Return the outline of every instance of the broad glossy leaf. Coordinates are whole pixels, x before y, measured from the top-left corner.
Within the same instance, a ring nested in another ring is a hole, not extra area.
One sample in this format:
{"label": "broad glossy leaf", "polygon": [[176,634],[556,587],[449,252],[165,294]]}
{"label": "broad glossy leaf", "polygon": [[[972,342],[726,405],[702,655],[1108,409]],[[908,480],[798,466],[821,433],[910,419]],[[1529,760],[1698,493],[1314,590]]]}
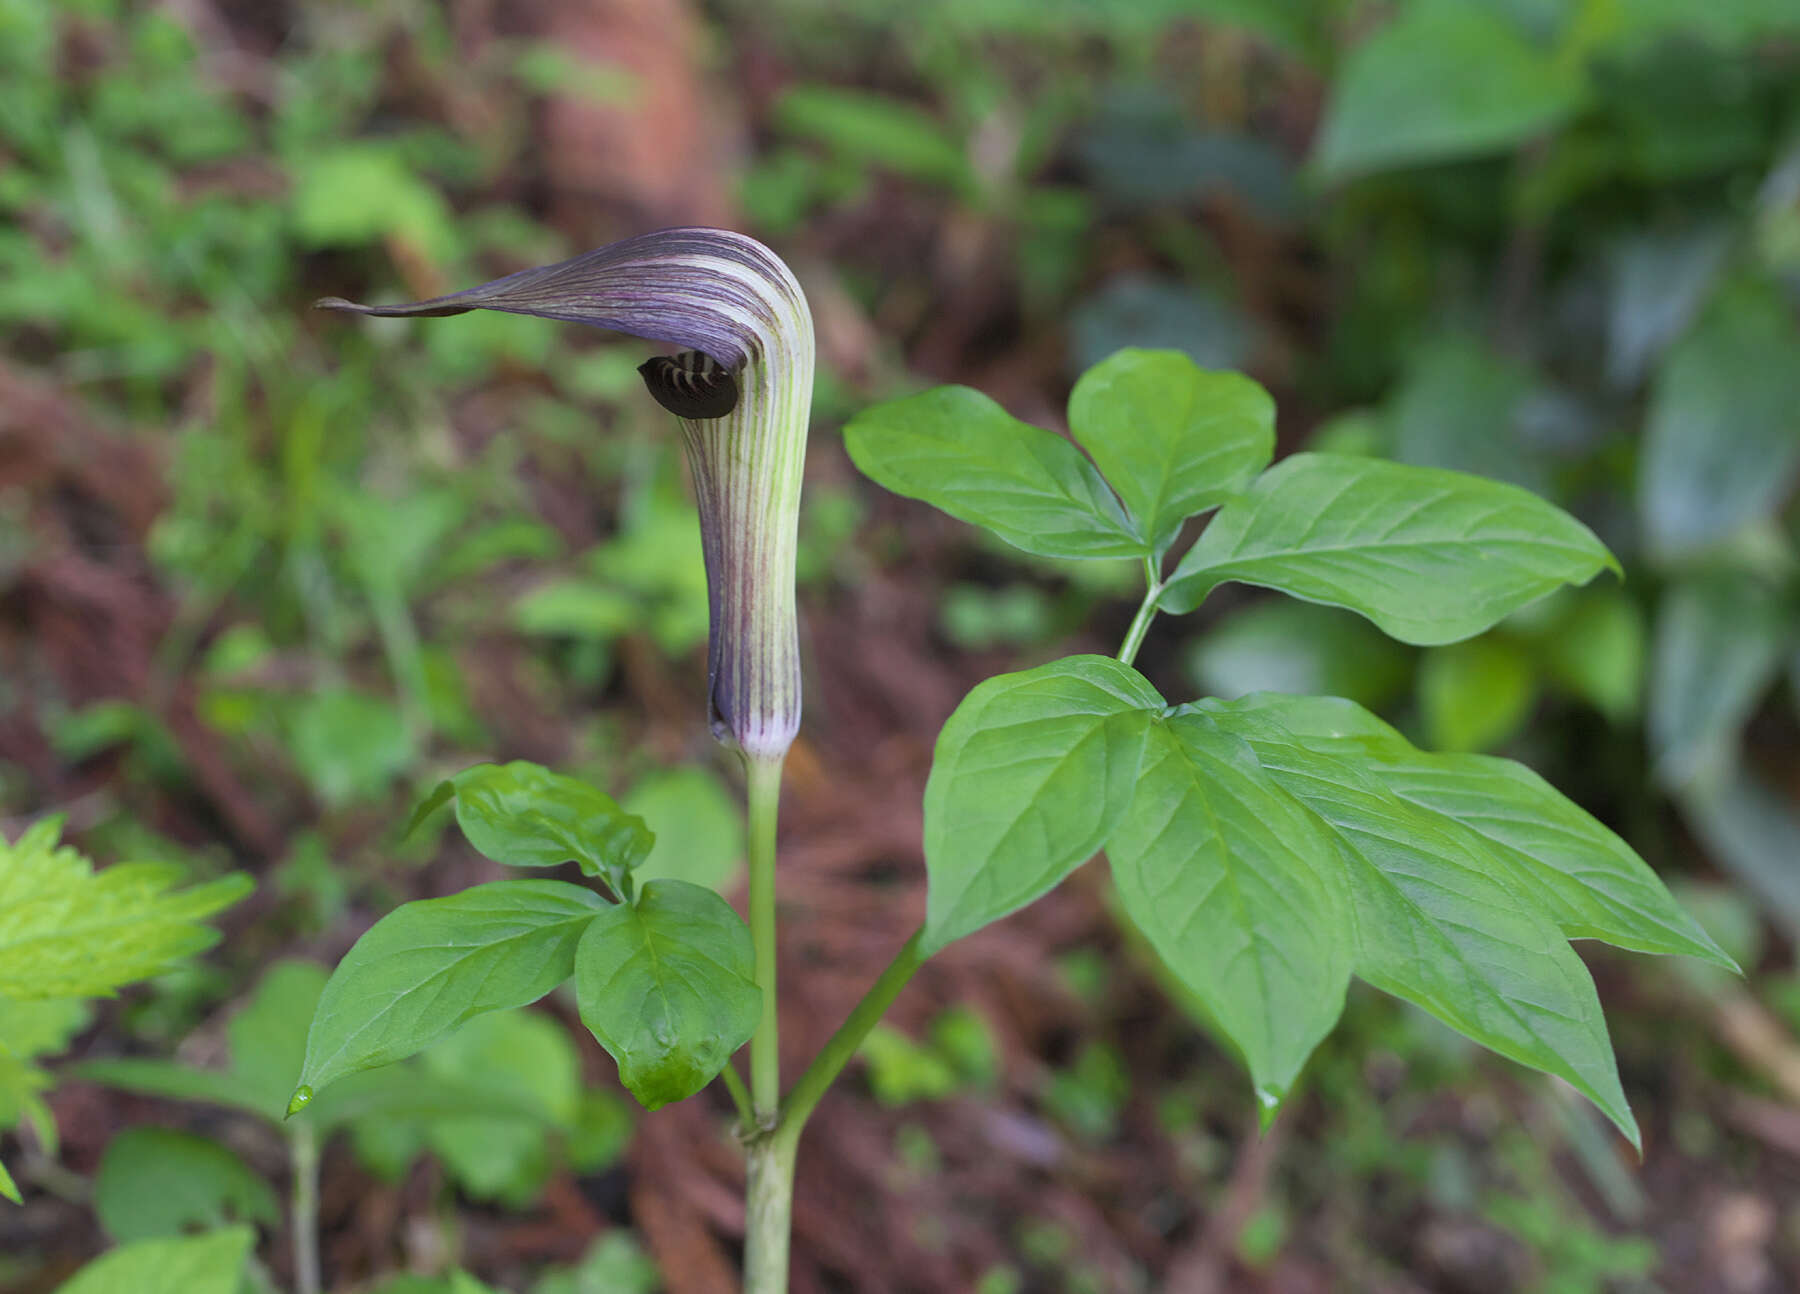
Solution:
{"label": "broad glossy leaf", "polygon": [[56,1294],[236,1294],[253,1239],[251,1228],[238,1226],[189,1237],[142,1240],[116,1248],[89,1263],[57,1289]]}
{"label": "broad glossy leaf", "polygon": [[1351,702],[1322,697],[1293,698],[1263,697],[1246,703],[1245,709],[1268,715],[1311,748],[1354,761],[1365,761],[1383,786],[1406,801],[1452,820],[1480,836],[1520,884],[1569,938],[1591,938],[1642,952],[1696,956],[1735,970],[1732,961],[1677,903],[1647,864],[1620,838],[1527,767],[1512,760],[1480,755],[1433,753],[1417,750],[1397,731]]}
{"label": "broad glossy leaf", "polygon": [[345,955],[321,994],[309,1035],[299,1085],[314,1092],[340,1076],[409,1057],[461,1023],[480,1013],[530,1004],[573,974],[577,946],[588,923],[609,906],[593,892],[563,882],[522,880],[479,885],[447,897],[404,904],[375,924]]}
{"label": "broad glossy leaf", "polygon": [[1176,569],[1161,604],[1173,612],[1192,610],[1216,584],[1234,580],[1278,589],[1294,596],[1360,612],[1397,639],[1430,646],[1469,637],[1565,583],[1581,583],[1616,563],[1594,534],[1568,514],[1521,488],[1470,475],[1358,457],[1304,453],[1292,455],[1264,474],[1247,493],[1225,504]]}
{"label": "broad glossy leaf", "polygon": [[1108,858],[1126,911],[1178,979],[1189,988],[1247,1063],[1266,1123],[1275,1113],[1307,1058],[1341,1013],[1353,955],[1352,913],[1334,843],[1319,821],[1263,771],[1249,747],[1202,715],[1183,715],[1152,727],[1131,807],[1107,843]]}
{"label": "broad glossy leaf", "polygon": [[1149,683],[1129,667],[1105,656],[1074,656],[1027,671],[990,678],[972,690],[946,723],[939,737],[924,800],[924,844],[929,881],[926,924],[921,947],[927,955],[1038,898],[1102,848],[1131,801],[1152,713],[1165,704]]}
{"label": "broad glossy leaf", "polygon": [[754,950],[748,928],[723,899],[710,889],[677,880],[656,880],[645,886],[637,904],[614,907],[593,921],[579,946],[575,980],[581,1019],[619,1064],[621,1082],[648,1109],[691,1097],[713,1079],[756,1029],[762,998],[755,981]]}
{"label": "broad glossy leaf", "polygon": [[1772,681],[1793,638],[1793,618],[1777,594],[1742,572],[1717,572],[1692,578],[1667,592],[1659,605],[1655,627],[1648,719],[1658,778],[1671,787],[1692,783],[1732,761],[1739,731]]}
{"label": "broad glossy leaf", "polygon": [[857,468],[876,482],[901,495],[927,502],[963,521],[986,528],[1014,546],[1043,556],[1070,558],[1140,556],[1147,551],[1100,474],[1071,442],[1013,418],[988,397],[967,387],[948,386],[878,405],[861,413],[845,427],[845,445]]}
{"label": "broad glossy leaf", "polygon": [[1068,403],[1071,434],[1085,448],[1125,505],[1140,538],[1158,553],[1167,549],[1187,518],[1221,504],[1267,466],[1274,449],[1274,403],[1265,390],[1238,372],[1206,372],[1180,351],[1123,349],[1089,370],[1076,383]]}
{"label": "broad glossy leaf", "polygon": [[121,1132],[107,1145],[94,1184],[93,1206],[105,1230],[118,1242],[177,1235],[190,1227],[215,1228],[233,1220],[261,1222],[273,1226],[280,1221],[280,1207],[269,1185],[228,1148],[212,1140],[172,1128],[139,1125]]}
{"label": "broad glossy leaf", "polygon": [[1417,0],[1350,53],[1333,88],[1314,155],[1317,167],[1331,180],[1374,170],[1483,155],[1511,147],[1552,126],[1575,111],[1581,100],[1579,77],[1491,7],[1454,0]]}
{"label": "broad glossy leaf", "polygon": [[1419,1005],[1460,1032],[1510,1059],[1564,1078],[1596,1103],[1635,1145],[1639,1135],[1622,1091],[1593,982],[1550,915],[1476,832],[1393,794],[1373,772],[1296,736],[1251,698],[1232,703],[1200,702],[1197,707],[1246,740],[1267,772],[1322,820],[1337,837],[1356,914],[1356,974],[1376,987]]}
{"label": "broad glossy leaf", "polygon": [[523,760],[501,765],[477,765],[453,777],[457,821],[472,845],[485,856],[508,866],[552,867],[574,859],[585,874],[616,878],[648,855],[655,839],[642,820],[624,812],[611,797],[585,783]]}
{"label": "broad glossy leaf", "polygon": [[1740,283],[1727,288],[1713,302],[1694,329],[1668,352],[1652,393],[1639,472],[1639,508],[1650,544],[1668,556],[1689,553],[1725,538],[1745,524],[1770,515],[1788,493],[1800,464],[1800,369],[1792,360],[1800,350],[1800,332],[1787,305],[1771,288]]}

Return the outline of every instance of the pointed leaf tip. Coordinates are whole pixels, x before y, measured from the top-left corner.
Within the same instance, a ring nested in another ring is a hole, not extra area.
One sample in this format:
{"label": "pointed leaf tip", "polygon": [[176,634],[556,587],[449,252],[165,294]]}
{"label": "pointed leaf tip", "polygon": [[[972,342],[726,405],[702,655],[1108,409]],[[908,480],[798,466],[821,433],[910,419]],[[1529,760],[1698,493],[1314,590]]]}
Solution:
{"label": "pointed leaf tip", "polygon": [[1266,1134],[1274,1123],[1280,1112],[1286,1095],[1285,1089],[1279,1089],[1271,1085],[1265,1085],[1255,1088],[1260,1133]]}
{"label": "pointed leaf tip", "polygon": [[298,1113],[311,1103],[314,1097],[314,1092],[311,1086],[301,1085],[294,1092],[286,1108],[285,1116],[290,1118]]}

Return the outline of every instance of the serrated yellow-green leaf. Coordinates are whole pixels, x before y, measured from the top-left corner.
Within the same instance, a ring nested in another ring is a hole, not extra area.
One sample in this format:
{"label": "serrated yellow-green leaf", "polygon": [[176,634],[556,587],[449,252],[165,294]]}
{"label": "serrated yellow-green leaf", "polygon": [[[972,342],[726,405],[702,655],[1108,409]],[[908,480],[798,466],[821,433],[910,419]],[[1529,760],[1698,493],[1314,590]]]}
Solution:
{"label": "serrated yellow-green leaf", "polygon": [[253,887],[248,877],[233,875],[181,890],[182,869],[168,864],[140,862],[118,864],[98,872],[77,850],[58,844],[60,821],[51,818],[33,826],[11,845],[0,842],[0,996],[28,1000],[108,995],[125,984],[163,972],[179,959],[210,947],[219,937],[203,920],[242,898]]}

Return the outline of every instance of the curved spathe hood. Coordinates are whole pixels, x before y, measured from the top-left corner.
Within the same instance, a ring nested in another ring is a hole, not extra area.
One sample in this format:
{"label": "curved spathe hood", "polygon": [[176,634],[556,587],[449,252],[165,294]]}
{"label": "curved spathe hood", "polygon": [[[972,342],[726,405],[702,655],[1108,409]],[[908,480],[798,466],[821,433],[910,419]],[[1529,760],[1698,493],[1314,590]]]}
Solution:
{"label": "curved spathe hood", "polygon": [[323,308],[390,317],[440,317],[487,309],[586,324],[684,348],[678,355],[654,358],[639,369],[653,398],[680,418],[701,518],[710,599],[709,706],[714,733],[753,758],[780,758],[797,732],[801,706],[794,577],[799,500],[814,367],[813,326],[803,293],[787,265],[755,239],[726,230],[681,227],[631,238],[556,264],[525,270],[461,292],[414,303],[373,307],[331,297],[316,303]]}

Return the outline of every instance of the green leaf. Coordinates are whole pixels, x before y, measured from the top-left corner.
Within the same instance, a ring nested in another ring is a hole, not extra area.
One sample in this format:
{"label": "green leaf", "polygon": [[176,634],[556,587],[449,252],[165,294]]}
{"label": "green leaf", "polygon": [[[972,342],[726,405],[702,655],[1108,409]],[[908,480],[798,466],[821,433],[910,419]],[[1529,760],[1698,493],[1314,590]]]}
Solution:
{"label": "green leaf", "polygon": [[947,721],[938,740],[924,799],[924,847],[929,877],[926,924],[920,949],[927,955],[1037,899],[1102,847],[1131,801],[1151,717],[1165,703],[1144,678],[1129,667],[1105,656],[1074,656],[1020,673],[992,677],[972,690]]}
{"label": "green leaf", "polygon": [[1341,1012],[1352,963],[1352,912],[1332,839],[1317,819],[1263,771],[1249,747],[1205,716],[1188,713],[1152,727],[1131,806],[1106,846],[1124,908],[1175,976],[1192,992],[1247,1063],[1266,1125],[1315,1046],[1332,1029]]}
{"label": "green leaf", "polygon": [[1635,717],[1641,706],[1647,651],[1644,618],[1636,603],[1617,588],[1586,589],[1538,635],[1537,648],[1550,678],[1562,688],[1593,705],[1611,719],[1621,722]]}
{"label": "green leaf", "polygon": [[344,1076],[306,1105],[298,1118],[311,1120],[322,1133],[347,1125],[359,1133],[369,1123],[392,1127],[400,1122],[500,1118],[540,1123],[547,1119],[540,1098],[528,1098],[495,1084],[468,1081],[467,1076],[444,1077],[416,1060]]}
{"label": "green leaf", "polygon": [[417,805],[400,837],[403,841],[411,837],[424,821],[454,798],[456,791],[454,782],[447,780],[439,782],[428,796]]}
{"label": "green leaf", "polygon": [[467,769],[452,779],[456,793],[455,810],[459,825],[475,849],[494,861],[513,866],[538,867],[556,866],[574,859],[585,873],[616,881],[649,854],[655,839],[641,819],[625,813],[610,796],[578,780],[557,774],[530,762],[516,761],[502,765],[486,764]]}
{"label": "green leaf", "polygon": [[293,715],[289,736],[290,753],[314,790],[328,807],[339,807],[358,801],[384,796],[391,780],[405,770],[415,757],[413,740],[399,707],[385,698],[346,688],[338,688],[307,696]]}
{"label": "green leaf", "polygon": [[1218,505],[1245,486],[1268,464],[1274,449],[1274,403],[1260,385],[1235,372],[1206,372],[1180,351],[1125,349],[1086,371],[1073,387],[1068,410],[1072,435],[1091,456],[1130,513],[1140,539],[1157,553],[1165,551],[1187,518]]}
{"label": "green leaf", "polygon": [[504,1011],[475,1018],[434,1045],[420,1058],[420,1069],[454,1088],[481,1094],[490,1102],[490,1109],[431,1119],[424,1126],[424,1142],[436,1153],[459,1187],[476,1198],[528,1204],[553,1167],[548,1136],[551,1129],[570,1129],[576,1121],[580,1094],[579,1058],[566,1030],[559,1023],[533,1011]]}
{"label": "green leaf", "polygon": [[941,1100],[956,1093],[962,1085],[961,1078],[949,1061],[934,1048],[914,1041],[898,1030],[877,1023],[859,1046],[857,1055],[866,1064],[870,1089],[878,1104],[893,1109],[918,1102]]}
{"label": "green leaf", "polygon": [[1522,434],[1522,416],[1534,391],[1530,371],[1518,360],[1501,355],[1491,345],[1470,332],[1448,331],[1422,340],[1409,354],[1405,379],[1389,400],[1387,411],[1394,459],[1415,465],[1470,472],[1535,490],[1542,489],[1549,477],[1543,452]]}
{"label": "green leaf", "polygon": [[1580,79],[1491,8],[1461,0],[1417,0],[1348,55],[1333,88],[1315,150],[1315,164],[1332,181],[1379,169],[1478,156],[1508,149],[1566,119],[1581,105]]}
{"label": "green leaf", "polygon": [[55,1294],[237,1294],[253,1239],[251,1228],[239,1226],[191,1237],[146,1239],[119,1247],[90,1262],[59,1288]]}
{"label": "green leaf", "polygon": [[[66,1049],[72,1040],[91,1024],[92,1012],[87,1002],[80,998],[22,1000],[0,996],[0,1056],[10,1053],[15,1059],[26,1060],[53,1055]],[[9,1099],[4,1086],[0,1084],[0,1127],[17,1114],[17,1105]]]}
{"label": "green leaf", "polygon": [[304,153],[295,178],[295,190],[289,205],[299,243],[308,247],[371,245],[390,235],[401,238],[435,264],[454,256],[456,244],[452,222],[442,196],[409,168],[397,149],[379,143],[356,141]]}
{"label": "green leaf", "polygon": [[1800,331],[1788,306],[1770,286],[1740,283],[1721,292],[1693,330],[1669,351],[1652,392],[1639,471],[1639,508],[1650,545],[1668,557],[1690,553],[1724,539],[1747,523],[1769,516],[1789,494],[1800,461],[1800,370],[1792,361],[1800,349]]}
{"label": "green leaf", "polygon": [[71,847],[58,847],[59,818],[38,822],[10,846],[0,837],[0,996],[24,1000],[108,995],[123,985],[161,973],[181,959],[210,947],[219,937],[203,920],[242,898],[253,887],[249,877],[236,874],[183,890],[175,890],[184,873],[174,865],[142,862],[118,864],[96,873],[89,861]]}
{"label": "green leaf", "polygon": [[288,1103],[295,1076],[303,1064],[307,1031],[328,974],[315,963],[282,959],[266,970],[249,1001],[236,1011],[225,1027],[232,1061],[229,1071],[201,1070],[173,1061],[134,1058],[91,1061],[68,1071],[82,1078],[131,1091],[246,1110],[270,1121],[280,1121]]}
{"label": "green leaf", "polygon": [[1570,938],[1592,938],[1635,951],[1696,956],[1733,970],[1734,964],[1675,901],[1646,863],[1618,836],[1561,794],[1529,768],[1511,760],[1479,755],[1427,753],[1415,749],[1399,732],[1354,704],[1334,698],[1257,698],[1254,707],[1314,749],[1368,765],[1388,790],[1411,803],[1452,820],[1480,836],[1516,879],[1519,891],[1529,894]]}
{"label": "green leaf", "polygon": [[1616,386],[1629,387],[1639,383],[1669,344],[1684,332],[1708,294],[1730,249],[1731,229],[1724,222],[1672,229],[1637,229],[1611,243],[1607,250],[1608,291],[1607,375]]}
{"label": "green leaf", "polygon": [[1270,596],[1228,616],[1191,644],[1188,674],[1204,693],[1229,699],[1259,691],[1344,696],[1370,706],[1380,706],[1397,695],[1411,678],[1410,653],[1360,617],[1341,609]]}
{"label": "green leaf", "polygon": [[630,1232],[616,1229],[606,1232],[593,1241],[580,1261],[571,1267],[548,1272],[531,1287],[531,1294],[654,1294],[665,1287],[655,1262],[643,1250]]}
{"label": "green leaf", "polygon": [[945,127],[917,108],[879,93],[803,83],[786,89],[773,106],[773,118],[782,130],[819,140],[848,160],[883,167],[900,175],[961,190],[974,183],[970,165],[963,149],[949,136]]}
{"label": "green leaf", "polygon": [[0,1194],[15,1204],[22,1204],[22,1196],[17,1185],[4,1163],[0,1161]]}
{"label": "green leaf", "polygon": [[245,1110],[265,1118],[271,1117],[271,1112],[259,1094],[249,1089],[232,1074],[191,1068],[178,1062],[153,1058],[120,1058],[89,1061],[68,1067],[64,1072],[70,1076],[124,1090],[181,1101],[191,1101]]}
{"label": "green leaf", "polygon": [[1215,289],[1136,271],[1127,271],[1111,277],[1102,288],[1080,300],[1068,314],[1066,326],[1071,364],[1080,370],[1095,366],[1124,346],[1179,350],[1207,369],[1228,369],[1244,365],[1255,346],[1257,325]]}
{"label": "green leaf", "polygon": [[608,906],[591,891],[561,882],[524,880],[487,883],[447,897],[404,904],[374,925],[347,953],[324,987],[310,1030],[299,1085],[314,1092],[338,1077],[408,1057],[476,1014],[534,1003],[574,973],[576,948],[588,924]]}
{"label": "green leaf", "polygon": [[1140,557],[1148,551],[1096,469],[1071,442],[1013,418],[988,397],[967,387],[946,386],[875,406],[857,415],[845,428],[845,446],[860,471],[893,492],[929,503],[965,522],[984,527],[1015,547],[1044,556],[1065,558]]}
{"label": "green leaf", "polygon": [[1357,610],[1395,638],[1423,646],[1468,638],[1565,583],[1582,583],[1617,563],[1590,530],[1559,509],[1519,487],[1464,474],[1358,457],[1304,453],[1291,456],[1264,474],[1248,492],[1224,506],[1178,566],[1161,601],[1166,610],[1191,611],[1216,585],[1231,580],[1270,587],[1307,600]]}
{"label": "green leaf", "polygon": [[119,1243],[179,1234],[190,1228],[214,1228],[233,1220],[261,1222],[273,1226],[280,1222],[280,1207],[271,1187],[232,1151],[212,1140],[172,1128],[137,1126],[120,1133],[106,1147],[94,1185],[93,1207],[106,1231]]}
{"label": "green leaf", "polygon": [[1793,862],[1800,854],[1800,820],[1787,787],[1771,784],[1736,762],[1676,791],[1685,819],[1711,859],[1716,860],[1736,883],[1732,891],[1755,905],[1752,927],[1759,931],[1765,918],[1781,929],[1790,941],[1800,940],[1800,870]]}
{"label": "green leaf", "polygon": [[308,1029],[328,979],[328,971],[313,962],[285,959],[272,964],[263,974],[250,1000],[233,1015],[225,1027],[230,1051],[232,1078],[266,1118],[280,1120],[290,1097],[296,1073],[303,1067]]}
{"label": "green leaf", "polygon": [[1657,777],[1666,785],[1677,787],[1693,783],[1733,761],[1739,732],[1774,679],[1793,640],[1792,616],[1774,592],[1743,572],[1717,572],[1688,579],[1667,592],[1658,608],[1654,636],[1648,723]]}
{"label": "green leaf", "polygon": [[680,767],[651,772],[634,785],[625,802],[629,811],[641,817],[655,833],[656,845],[649,858],[635,869],[634,878],[640,886],[654,879],[669,878],[689,881],[717,890],[725,890],[740,871],[745,852],[744,818],[737,803],[716,775],[700,767]]}
{"label": "green leaf", "polygon": [[1491,749],[1513,736],[1526,721],[1537,698],[1537,677],[1531,658],[1515,641],[1489,635],[1429,650],[1422,659],[1418,676],[1419,705],[1427,744],[1438,750],[1471,751]]}
{"label": "green leaf", "polygon": [[1249,698],[1234,703],[1200,702],[1195,707],[1247,741],[1266,771],[1322,820],[1337,838],[1356,914],[1356,974],[1376,987],[1414,1003],[1472,1039],[1513,1060],[1563,1078],[1596,1103],[1636,1146],[1639,1135],[1622,1091],[1592,979],[1542,904],[1476,832],[1397,796],[1367,764],[1343,758],[1290,731],[1276,717],[1299,698]]}
{"label": "green leaf", "polygon": [[644,887],[637,905],[615,907],[593,919],[578,949],[575,980],[581,1019],[618,1063],[622,1083],[649,1110],[687,1098],[711,1081],[757,1028],[762,996],[755,982],[754,950],[748,929],[722,898],[709,889],[677,880],[657,880]]}

